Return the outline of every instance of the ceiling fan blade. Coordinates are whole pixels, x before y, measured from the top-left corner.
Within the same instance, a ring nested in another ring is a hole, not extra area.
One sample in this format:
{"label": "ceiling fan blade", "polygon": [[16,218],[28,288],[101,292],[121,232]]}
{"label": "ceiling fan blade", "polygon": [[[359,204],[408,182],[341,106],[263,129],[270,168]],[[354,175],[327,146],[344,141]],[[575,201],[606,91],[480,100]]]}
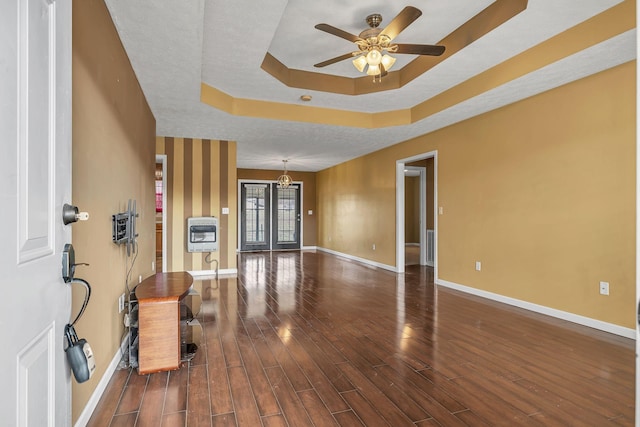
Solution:
{"label": "ceiling fan blade", "polygon": [[315,25],[316,30],[317,29],[328,33],[342,38],[355,43],[357,41],[362,40],[357,36],[352,34],[345,31],[324,23]]}
{"label": "ceiling fan blade", "polygon": [[397,49],[394,53],[405,54],[428,55],[435,56],[439,56],[443,54],[445,50],[445,46],[439,45],[433,45],[411,44],[397,44]]}
{"label": "ceiling fan blade", "polygon": [[387,35],[390,39],[394,39],[401,32],[423,14],[419,9],[411,6],[406,6],[381,32],[381,34]]}
{"label": "ceiling fan blade", "polygon": [[324,67],[350,58],[354,58],[352,53],[348,53],[343,55],[329,59],[325,61],[315,64],[314,63],[314,67],[319,67],[317,68]]}

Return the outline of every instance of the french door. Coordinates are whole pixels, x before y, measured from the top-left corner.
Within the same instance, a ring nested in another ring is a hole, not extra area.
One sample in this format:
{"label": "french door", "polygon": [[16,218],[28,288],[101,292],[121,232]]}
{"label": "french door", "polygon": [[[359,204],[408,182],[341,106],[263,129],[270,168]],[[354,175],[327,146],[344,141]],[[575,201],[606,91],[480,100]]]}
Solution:
{"label": "french door", "polygon": [[293,184],[286,188],[281,188],[275,183],[254,183],[242,182],[240,190],[240,198],[241,202],[240,211],[240,251],[260,251],[269,250],[300,249],[300,235],[301,226],[300,184]]}

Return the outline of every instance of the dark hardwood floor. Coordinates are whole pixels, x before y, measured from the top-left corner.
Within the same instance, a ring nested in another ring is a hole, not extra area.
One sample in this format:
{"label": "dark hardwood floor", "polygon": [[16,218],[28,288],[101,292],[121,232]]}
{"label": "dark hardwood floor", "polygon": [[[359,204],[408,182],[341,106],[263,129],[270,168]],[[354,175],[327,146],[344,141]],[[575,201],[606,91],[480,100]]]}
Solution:
{"label": "dark hardwood floor", "polygon": [[412,245],[405,245],[405,266],[416,265],[420,264],[420,246]]}
{"label": "dark hardwood floor", "polygon": [[635,350],[631,340],[468,295],[433,285],[433,269],[412,265],[403,276],[318,252],[243,253],[239,258],[239,277],[194,282],[203,299],[199,315],[203,328],[202,342],[194,359],[180,370],[143,376],[125,369],[116,371],[90,421],[89,426],[368,426],[632,426],[634,422]]}

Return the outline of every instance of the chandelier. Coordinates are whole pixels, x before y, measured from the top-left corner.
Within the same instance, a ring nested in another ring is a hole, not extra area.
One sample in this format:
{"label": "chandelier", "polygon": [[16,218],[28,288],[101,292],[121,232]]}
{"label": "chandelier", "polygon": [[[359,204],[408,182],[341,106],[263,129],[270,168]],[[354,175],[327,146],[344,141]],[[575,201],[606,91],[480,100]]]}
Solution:
{"label": "chandelier", "polygon": [[292,178],[287,174],[287,164],[288,160],[283,160],[284,165],[284,169],[283,174],[278,177],[277,182],[277,183],[279,187],[284,189],[288,187],[292,182]]}

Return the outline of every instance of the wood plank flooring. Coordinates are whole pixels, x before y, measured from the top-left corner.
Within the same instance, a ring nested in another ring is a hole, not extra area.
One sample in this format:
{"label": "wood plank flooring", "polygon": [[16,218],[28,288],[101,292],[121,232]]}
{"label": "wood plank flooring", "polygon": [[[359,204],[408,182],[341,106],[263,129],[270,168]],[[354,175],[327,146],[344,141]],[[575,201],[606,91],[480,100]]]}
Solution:
{"label": "wood plank flooring", "polygon": [[405,266],[416,265],[420,264],[420,246],[412,245],[405,245]]}
{"label": "wood plank flooring", "polygon": [[92,426],[463,426],[634,426],[635,350],[631,340],[435,286],[431,267],[410,266],[403,276],[318,252],[241,253],[238,278],[195,281],[203,301],[198,315],[203,327],[202,341],[194,359],[180,370],[143,376],[125,369],[116,371],[88,425]]}

